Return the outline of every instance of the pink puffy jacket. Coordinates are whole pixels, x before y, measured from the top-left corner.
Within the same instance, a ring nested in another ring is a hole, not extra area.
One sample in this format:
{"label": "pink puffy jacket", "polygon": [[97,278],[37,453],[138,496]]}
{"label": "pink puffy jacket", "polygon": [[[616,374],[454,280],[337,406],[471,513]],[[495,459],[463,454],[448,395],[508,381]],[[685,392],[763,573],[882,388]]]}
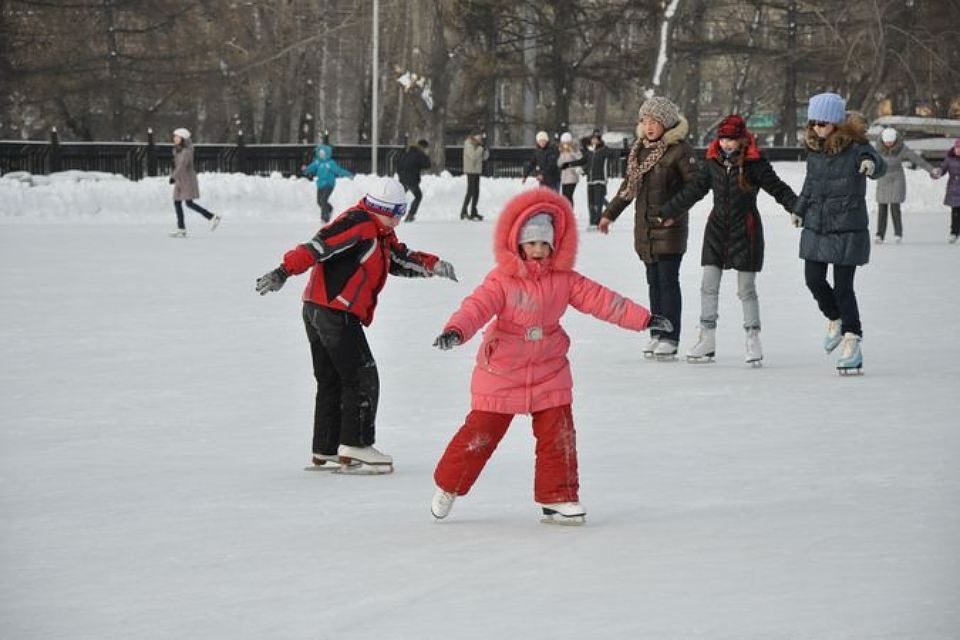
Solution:
{"label": "pink puffy jacket", "polygon": [[[494,248],[497,265],[474,292],[467,297],[445,325],[445,330],[457,330],[466,342],[492,318],[497,317],[483,334],[471,382],[472,409],[500,413],[529,413],[572,403],[572,378],[567,355],[570,339],[559,323],[569,304],[580,311],[625,328],[640,331],[648,327],[650,314],[647,309],[587,278],[573,270],[578,243],[575,217],[566,199],[548,188],[525,191],[507,204],[497,223]],[[553,217],[555,250],[550,258],[541,262],[521,260],[517,241],[521,228],[536,213],[548,213]]]}

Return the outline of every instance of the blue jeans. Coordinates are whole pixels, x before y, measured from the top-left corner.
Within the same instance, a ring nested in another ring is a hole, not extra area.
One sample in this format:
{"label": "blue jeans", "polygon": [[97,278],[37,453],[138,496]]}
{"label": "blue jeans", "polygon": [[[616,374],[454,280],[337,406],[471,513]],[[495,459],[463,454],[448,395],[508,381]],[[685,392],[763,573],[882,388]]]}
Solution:
{"label": "blue jeans", "polygon": [[653,263],[645,263],[651,313],[664,316],[670,320],[673,325],[673,331],[667,333],[651,331],[651,336],[657,336],[662,341],[669,342],[675,345],[679,344],[682,306],[681,291],[679,281],[679,273],[682,255],[662,255],[658,261]]}

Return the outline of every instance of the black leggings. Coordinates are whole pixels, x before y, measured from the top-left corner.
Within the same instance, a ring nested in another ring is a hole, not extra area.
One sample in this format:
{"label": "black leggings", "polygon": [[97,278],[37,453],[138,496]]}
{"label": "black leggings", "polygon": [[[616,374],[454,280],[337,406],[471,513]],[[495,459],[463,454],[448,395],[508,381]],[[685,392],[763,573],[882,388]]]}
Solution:
{"label": "black leggings", "polygon": [[[214,214],[200,206],[196,204],[191,200],[187,200],[186,203],[187,207],[201,214],[208,220],[212,219]],[[179,229],[185,229],[182,201],[176,200],[174,202],[177,219],[177,225]]]}
{"label": "black leggings", "polygon": [[573,183],[571,184],[563,184],[561,188],[563,196],[567,199],[572,208],[573,205],[573,198],[577,183]]}
{"label": "black leggings", "polygon": [[369,446],[375,443],[375,423],[379,394],[379,381],[377,368],[360,322],[353,314],[306,302],[302,311],[311,350],[314,374],[317,385],[314,417],[313,454],[335,455],[339,444],[361,447]]}
{"label": "black leggings", "polygon": [[409,184],[404,184],[404,190],[413,193],[414,199],[406,215],[406,220],[410,221],[414,219],[417,213],[423,195],[418,183],[413,183]]}
{"label": "black leggings", "polygon": [[960,236],[960,207],[952,207],[951,212],[951,229],[950,234],[956,236]]}
{"label": "black leggings", "polygon": [[889,205],[889,211],[893,222],[895,237],[902,237],[902,221],[900,203],[892,203],[890,204],[878,204],[878,221],[876,235],[882,240],[885,236],[887,221],[887,210]]}
{"label": "black leggings", "polygon": [[480,174],[474,174],[466,173],[467,183],[467,189],[461,211],[461,218],[465,218],[468,214],[478,215],[478,202],[479,196]]}
{"label": "black leggings", "polygon": [[807,286],[815,298],[822,313],[830,320],[842,319],[842,333],[852,333],[862,336],[862,331],[857,300],[854,289],[854,279],[856,266],[844,265],[833,265],[833,287],[826,280],[828,263],[817,262],[806,260],[805,265],[805,278]]}
{"label": "black leggings", "polygon": [[590,213],[589,224],[596,227],[599,223],[605,207],[606,185],[602,183],[588,184],[588,194]]}

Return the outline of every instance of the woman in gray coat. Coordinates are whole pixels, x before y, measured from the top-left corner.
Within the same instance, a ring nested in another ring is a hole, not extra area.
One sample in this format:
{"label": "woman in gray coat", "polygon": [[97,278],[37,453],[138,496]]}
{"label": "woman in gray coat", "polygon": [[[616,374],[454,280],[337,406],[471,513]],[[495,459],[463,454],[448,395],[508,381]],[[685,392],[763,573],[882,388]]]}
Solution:
{"label": "woman in gray coat", "polygon": [[210,230],[214,231],[220,222],[221,217],[196,204],[192,201],[199,198],[199,188],[197,175],[194,166],[194,152],[189,129],[179,128],[173,132],[173,159],[174,169],[169,181],[174,186],[173,197],[177,219],[177,229],[169,234],[173,238],[186,238],[186,232],[182,204],[185,200],[187,206],[205,217],[210,223]]}
{"label": "woman in gray coat", "polygon": [[904,161],[912,162],[932,175],[933,167],[924,160],[922,156],[907,147],[901,135],[895,129],[888,127],[882,130],[877,149],[887,165],[886,174],[877,180],[876,195],[878,206],[878,213],[875,243],[879,244],[884,241],[887,223],[888,207],[893,223],[896,243],[901,243],[902,237],[901,204],[906,200],[906,181],[903,165]]}
{"label": "woman in gray coat", "polygon": [[[866,123],[860,114],[846,114],[846,101],[834,93],[823,93],[810,98],[805,142],[808,149],[806,178],[794,209],[794,223],[803,226],[800,243],[800,256],[805,262],[805,282],[829,322],[823,345],[828,353],[841,346],[837,367],[840,373],[860,372],[862,364],[861,343],[862,331],[858,305],[854,289],[856,267],[868,263],[870,250],[869,223],[866,202],[866,177],[878,178],[884,175],[887,164],[865,138]],[[827,269],[833,265],[833,287],[826,281]]]}

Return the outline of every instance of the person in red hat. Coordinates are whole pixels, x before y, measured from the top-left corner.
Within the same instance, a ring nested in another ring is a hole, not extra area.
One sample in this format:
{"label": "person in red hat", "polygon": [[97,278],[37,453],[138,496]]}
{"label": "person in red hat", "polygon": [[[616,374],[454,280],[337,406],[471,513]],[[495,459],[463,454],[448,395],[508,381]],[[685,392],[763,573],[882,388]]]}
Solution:
{"label": "person in red hat", "polygon": [[760,324],[759,307],[755,281],[763,266],[764,243],[761,218],[757,206],[757,194],[761,188],[771,195],[790,214],[798,196],[777,175],[758,147],[754,135],[748,130],[742,117],[736,114],[725,117],[717,129],[717,137],[708,147],[696,178],[660,208],[660,216],[668,220],[685,212],[712,190],[714,194],[714,204],[705,227],[701,261],[703,267],[700,326],[698,340],[686,355],[689,362],[711,362],[715,355],[715,337],[718,314],[719,287],[723,270],[732,269],[738,271],[738,295],[743,303],[744,328],[746,333],[745,362],[758,367],[763,356],[759,338]]}

